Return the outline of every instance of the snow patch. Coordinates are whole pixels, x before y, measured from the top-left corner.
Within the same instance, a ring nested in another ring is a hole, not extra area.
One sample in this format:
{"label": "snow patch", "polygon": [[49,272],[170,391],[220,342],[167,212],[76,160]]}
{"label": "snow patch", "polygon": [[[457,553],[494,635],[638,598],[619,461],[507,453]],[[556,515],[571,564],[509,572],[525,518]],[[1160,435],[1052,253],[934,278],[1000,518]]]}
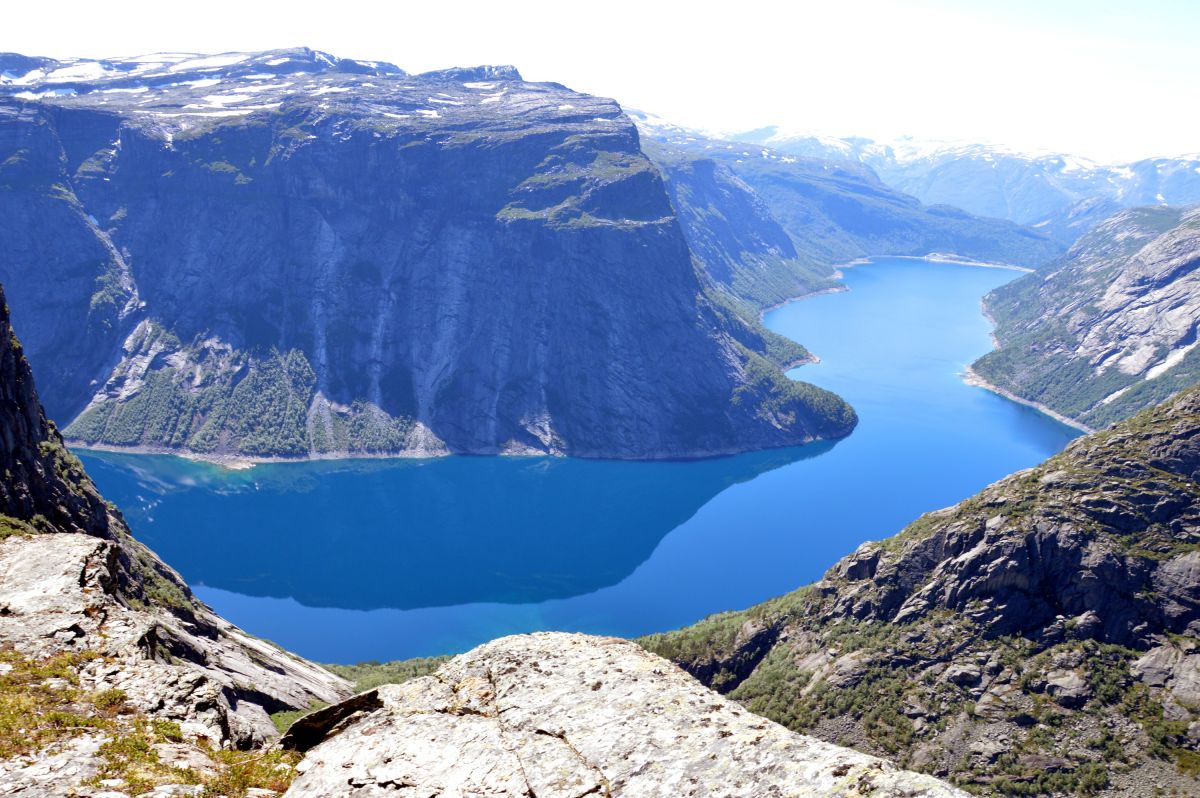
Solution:
{"label": "snow patch", "polygon": [[[226,105],[241,103],[253,99],[253,95],[249,94],[227,94],[223,95],[208,95],[203,98],[209,106],[222,107]],[[198,107],[196,106],[185,106],[188,107]]]}
{"label": "snow patch", "polygon": [[49,73],[44,79],[48,82],[61,82],[94,80],[101,79],[113,72],[100,62],[92,61],[90,62],[81,62],[57,69]]}
{"label": "snow patch", "polygon": [[486,90],[495,88],[495,82],[465,82],[462,85],[467,89]]}
{"label": "snow patch", "polygon": [[310,96],[321,96],[326,94],[348,92],[352,90],[347,87],[340,87],[326,86],[310,92]]}
{"label": "snow patch", "polygon": [[1200,342],[1194,342],[1188,345],[1172,351],[1168,355],[1162,362],[1147,370],[1145,377],[1146,380],[1154,379],[1172,368],[1184,359]]}
{"label": "snow patch", "polygon": [[20,99],[31,100],[37,100],[49,97],[59,97],[74,96],[77,92],[72,88],[64,89],[53,89],[40,92],[25,91],[16,93],[12,95]]}
{"label": "snow patch", "polygon": [[170,68],[170,72],[177,72],[196,69],[206,69],[223,67],[241,63],[250,58],[250,54],[238,53],[227,54],[190,59],[173,64]]}
{"label": "snow patch", "polygon": [[439,112],[435,110],[429,109],[418,109],[417,113],[425,117],[430,119],[439,118],[440,116]]}
{"label": "snow patch", "polygon": [[205,88],[217,85],[222,82],[222,78],[207,78],[168,84],[167,87],[184,86],[189,86],[195,88]]}

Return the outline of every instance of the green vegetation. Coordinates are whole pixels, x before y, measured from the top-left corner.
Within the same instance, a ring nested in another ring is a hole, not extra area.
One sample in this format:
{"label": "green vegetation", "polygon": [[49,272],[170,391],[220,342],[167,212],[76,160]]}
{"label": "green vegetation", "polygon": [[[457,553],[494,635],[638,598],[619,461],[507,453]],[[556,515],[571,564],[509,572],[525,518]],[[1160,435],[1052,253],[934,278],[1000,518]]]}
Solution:
{"label": "green vegetation", "polygon": [[[656,171],[648,159],[637,151],[610,149],[611,141],[601,136],[572,135],[553,148],[532,174],[512,191],[513,200],[495,215],[498,220],[508,222],[538,220],[556,228],[581,229],[609,225],[623,226],[657,221],[669,211],[664,207],[658,215],[641,207],[641,201],[613,202],[613,186],[641,179],[656,179]],[[597,196],[604,193],[604,201],[596,201]]]}
{"label": "green vegetation", "polygon": [[39,529],[32,523],[6,515],[0,514],[0,540],[14,536],[30,536],[38,533]]}
{"label": "green vegetation", "polygon": [[255,457],[302,457],[314,452],[340,451],[370,453],[393,452],[404,449],[412,430],[412,418],[394,417],[362,401],[355,401],[347,411],[331,411],[327,423],[314,423],[310,429],[308,417],[316,389],[316,375],[304,354],[298,350],[253,352],[230,350],[192,350],[161,325],[153,324],[130,346],[142,358],[177,352],[185,356],[183,365],[154,368],[146,373],[136,391],[123,400],[107,400],[88,409],[65,430],[68,437],[88,445],[141,446],[188,450],[201,453],[227,453]]}
{"label": "green vegetation", "polygon": [[793,426],[797,421],[797,411],[803,410],[806,417],[811,419],[811,431],[814,437],[848,431],[857,421],[856,413],[846,402],[834,393],[810,384],[791,380],[766,359],[743,347],[744,361],[744,382],[734,390],[730,401],[737,407],[751,397],[759,398],[754,411],[757,416],[785,426]]}
{"label": "green vegetation", "polygon": [[397,684],[432,673],[451,658],[447,656],[437,656],[381,663],[372,661],[351,665],[325,665],[327,669],[352,682],[356,692],[362,692],[386,684]]}
{"label": "green vegetation", "polygon": [[270,715],[272,721],[280,735],[284,735],[296,720],[318,710],[328,706],[328,703],[317,701],[306,709],[298,710],[286,710],[275,712]]}
{"label": "green vegetation", "polygon": [[[79,668],[100,656],[93,652],[63,653],[39,661],[8,649],[0,649],[0,661],[5,667],[0,677],[0,760],[28,755],[81,736],[100,735],[100,770],[90,781],[90,786],[99,787],[104,779],[119,779],[125,782],[124,792],[139,795],[165,783],[202,785],[204,798],[243,798],[252,787],[284,792],[292,780],[300,755],[294,752],[213,750],[204,739],[188,743],[178,723],[142,715],[128,705],[123,690],[107,689],[89,693],[80,689]],[[156,746],[166,743],[191,745],[214,762],[210,772],[170,766],[162,762]]]}
{"label": "green vegetation", "polygon": [[129,293],[122,283],[120,271],[115,263],[110,262],[107,266],[96,278],[93,292],[89,301],[88,320],[88,329],[106,335],[115,328],[121,310],[129,298]]}

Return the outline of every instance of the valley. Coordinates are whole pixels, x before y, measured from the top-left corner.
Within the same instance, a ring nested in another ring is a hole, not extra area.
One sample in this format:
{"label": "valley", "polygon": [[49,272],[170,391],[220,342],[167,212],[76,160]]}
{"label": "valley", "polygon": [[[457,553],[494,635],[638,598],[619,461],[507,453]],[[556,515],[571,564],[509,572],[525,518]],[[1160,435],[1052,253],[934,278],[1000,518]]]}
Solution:
{"label": "valley", "polygon": [[[961,370],[989,346],[989,325],[979,312],[979,297],[1020,272],[910,259],[881,259],[845,270],[846,291],[807,298],[767,313],[767,327],[807,344],[822,360],[791,372],[847,398],[860,411],[860,427],[846,440],[699,461],[647,463],[550,458],[451,458],[267,464],[236,472],[174,458],[83,452],[83,459],[105,494],[124,508],[137,534],[183,573],[203,600],[245,628],[319,661],[387,660],[460,651],[499,635],[545,628],[631,636],[678,626],[720,610],[752,604],[819,576],[829,564],[867,539],[895,530],[929,509],[948,505],[1012,471],[1035,464],[1064,446],[1077,432],[1037,412],[962,383]],[[865,491],[879,500],[861,502]]]}
{"label": "valley", "polygon": [[[881,70],[844,43],[805,71],[794,67],[845,31],[865,42],[860,7],[839,28],[803,11],[804,43],[772,67],[761,19],[747,54],[729,52],[740,15],[720,16],[721,57],[695,45],[690,19],[650,22],[657,12],[590,14],[588,36],[610,29],[599,58],[582,36],[561,54],[562,30],[523,40],[537,25],[511,3],[486,26],[469,3],[439,27],[413,9],[378,13],[390,42],[365,60],[306,47],[96,57],[66,32],[40,55],[0,51],[0,792],[37,798],[586,798],[1019,798],[1186,798],[1200,793],[1200,223],[1200,156],[1146,157],[1192,109],[1140,107],[1163,76],[1120,99],[1128,112],[1089,126],[1073,87],[1114,95],[1100,65],[1067,77],[1025,48],[1032,87],[1006,58],[945,59],[949,39],[918,53],[911,44],[962,15],[982,56],[990,17],[965,11],[893,19],[885,33],[905,45]],[[903,125],[973,132],[963,142],[807,135],[807,124],[849,125],[854,116],[883,137]],[[1004,128],[1015,137],[1120,152],[1123,163],[983,143]],[[1081,16],[1051,49],[1064,65],[1085,22]],[[491,43],[472,42],[461,24],[467,11]],[[691,128],[623,104],[678,112]],[[497,60],[465,68],[453,53]],[[346,42],[370,42],[358,19]],[[422,59],[414,31],[437,52]],[[354,15],[322,14],[331,29]]]}

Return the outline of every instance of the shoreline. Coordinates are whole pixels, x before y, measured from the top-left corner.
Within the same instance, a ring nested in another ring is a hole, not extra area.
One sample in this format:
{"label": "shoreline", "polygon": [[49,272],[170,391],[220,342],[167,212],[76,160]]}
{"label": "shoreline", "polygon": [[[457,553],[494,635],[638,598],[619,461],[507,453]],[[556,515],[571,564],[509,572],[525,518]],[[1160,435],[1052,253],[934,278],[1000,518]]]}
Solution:
{"label": "shoreline", "polygon": [[[954,265],[982,268],[1003,269],[1025,273],[1034,273],[1034,269],[1015,265],[974,260],[948,253],[932,253],[927,256],[875,256],[856,259],[834,266],[833,279],[842,279],[844,270],[886,259],[923,260]],[[985,389],[1005,399],[1034,409],[1051,418],[1086,434],[1090,434],[1096,431],[1081,422],[1066,416],[1041,403],[1021,397],[987,381],[970,366],[966,366],[960,377],[965,384]],[[760,314],[760,322],[765,323],[766,313],[815,296],[848,291],[849,287],[842,284],[804,294],[766,308]],[[992,327],[990,334],[993,351],[1000,347],[995,334],[996,323],[988,311],[986,303],[980,298],[980,312]],[[814,354],[815,362],[820,362],[820,358]]]}
{"label": "shoreline", "polygon": [[[952,253],[942,253],[934,252],[927,255],[882,255],[863,257],[833,265],[831,279],[840,281],[844,276],[844,270],[886,259],[901,260],[930,261],[943,264],[1014,271],[1027,274],[1036,272],[1031,268],[1007,263],[976,260]],[[816,290],[787,299],[764,308],[759,313],[759,321],[764,323],[766,314],[796,302],[819,296],[844,292],[850,290],[848,286],[840,284],[835,286]]]}
{"label": "shoreline", "polygon": [[1091,434],[1097,431],[1076,420],[1062,414],[1041,403],[1021,397],[1009,391],[991,383],[978,374],[971,366],[967,366],[959,376],[965,384],[984,389],[1012,402],[1032,408],[1057,421],[1087,434]]}
{"label": "shoreline", "polygon": [[[154,446],[119,446],[64,439],[65,444],[73,450],[120,454],[169,456],[216,466],[233,471],[249,470],[259,465],[341,460],[400,460],[437,459],[455,454],[447,450],[376,453],[363,452],[321,453],[295,457],[212,454]],[[832,266],[832,279],[839,280],[843,278],[843,270],[885,259],[918,260],[973,267],[1003,269],[1031,274],[1033,269],[1016,265],[975,260],[951,253],[930,253],[926,255],[881,255],[859,258]],[[1045,407],[1013,395],[985,382],[968,367],[968,371],[980,382],[974,384],[992,391],[1013,401],[1033,407],[1064,423],[1087,432],[1092,430]],[[763,324],[767,313],[810,298],[849,291],[849,286],[837,284],[792,297],[759,310],[759,321]],[[810,352],[809,358],[780,366],[784,373],[803,366],[822,363],[820,355]],[[567,455],[543,452],[505,451],[486,456],[530,457]],[[681,459],[701,459],[730,456],[742,452],[722,452],[684,458],[653,458],[647,462]]]}
{"label": "shoreline", "polygon": [[335,461],[402,459],[406,460],[425,459],[435,459],[452,455],[450,451],[436,452],[423,451],[383,453],[325,453],[294,457],[272,456],[256,456],[202,453],[165,447],[139,445],[133,446],[118,446],[106,444],[90,444],[79,440],[64,439],[64,443],[73,451],[85,452],[99,452],[140,456],[149,455],[168,456],[216,466],[233,471],[249,470],[258,465],[300,463],[320,461]]}

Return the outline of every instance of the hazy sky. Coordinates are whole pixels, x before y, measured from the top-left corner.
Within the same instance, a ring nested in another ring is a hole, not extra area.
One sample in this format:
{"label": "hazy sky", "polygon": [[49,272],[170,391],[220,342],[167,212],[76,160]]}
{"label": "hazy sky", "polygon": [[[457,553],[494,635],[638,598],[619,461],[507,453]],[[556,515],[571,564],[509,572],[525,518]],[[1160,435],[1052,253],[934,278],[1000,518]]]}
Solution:
{"label": "hazy sky", "polygon": [[215,52],[309,46],[346,57],[388,60],[410,71],[486,63],[513,63],[527,79],[557,81],[576,89],[608,96],[684,125],[730,131],[775,124],[791,129],[832,134],[987,141],[1027,149],[1059,150],[1107,161],[1200,152],[1200,0],[836,0],[780,3],[595,0],[591,2],[397,2],[387,5],[353,0],[276,3],[216,0],[185,4],[120,0],[114,3],[76,2],[9,3],[3,13],[0,49],[40,55],[102,57],[161,51]]}

